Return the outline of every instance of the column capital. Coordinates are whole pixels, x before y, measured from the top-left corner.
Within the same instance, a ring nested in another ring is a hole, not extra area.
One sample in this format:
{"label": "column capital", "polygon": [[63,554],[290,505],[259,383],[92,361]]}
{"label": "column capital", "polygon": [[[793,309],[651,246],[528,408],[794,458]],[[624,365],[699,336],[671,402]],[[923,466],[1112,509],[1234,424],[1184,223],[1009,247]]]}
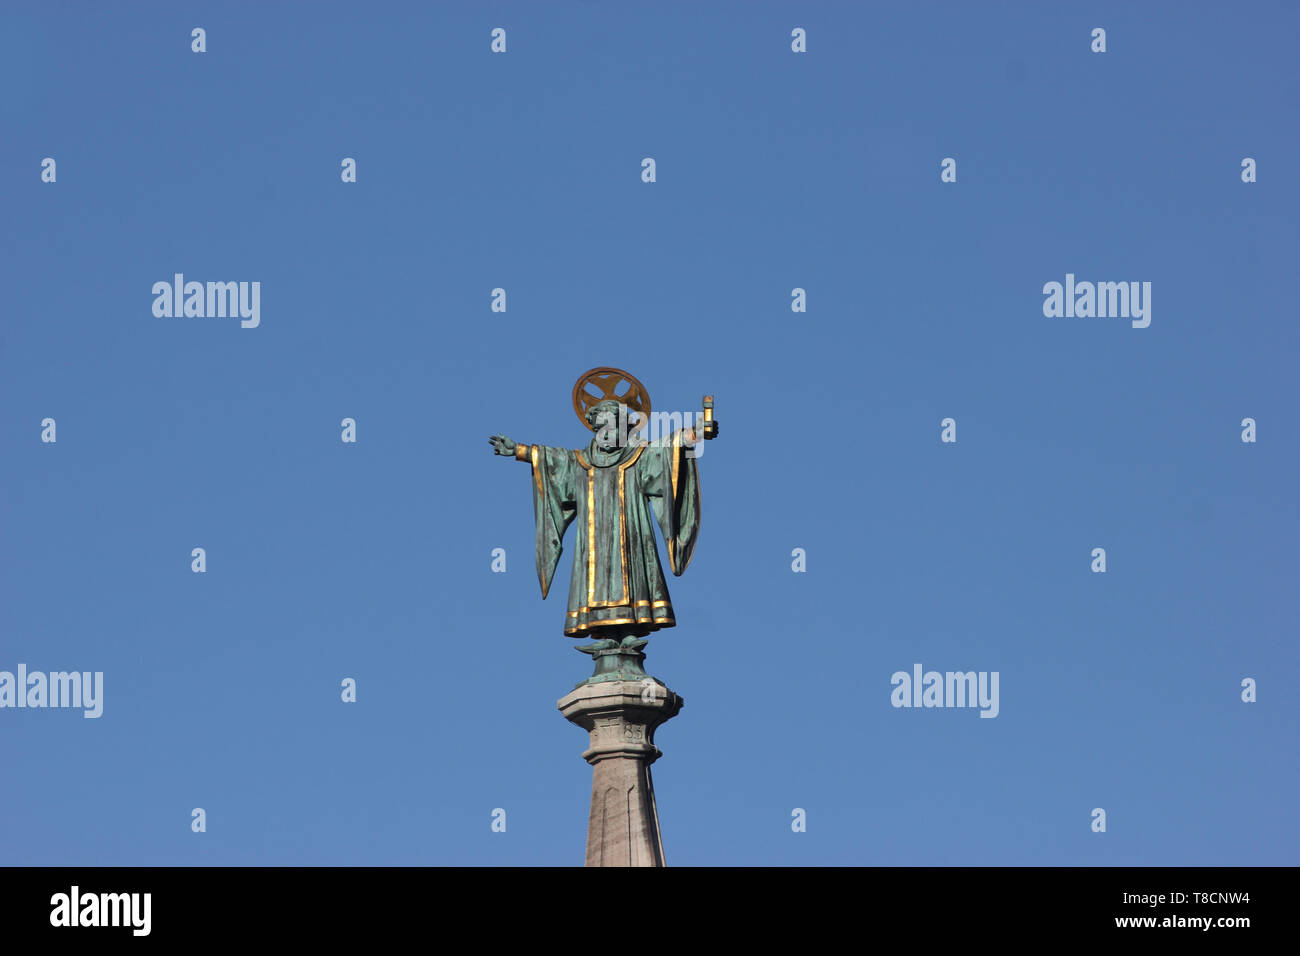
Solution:
{"label": "column capital", "polygon": [[591,764],[609,757],[626,756],[652,763],[663,754],[654,744],[654,730],[678,713],[684,704],[682,698],[654,679],[648,677],[639,681],[612,681],[582,685],[559,701],[558,706],[564,717],[590,733],[590,749],[582,755]]}

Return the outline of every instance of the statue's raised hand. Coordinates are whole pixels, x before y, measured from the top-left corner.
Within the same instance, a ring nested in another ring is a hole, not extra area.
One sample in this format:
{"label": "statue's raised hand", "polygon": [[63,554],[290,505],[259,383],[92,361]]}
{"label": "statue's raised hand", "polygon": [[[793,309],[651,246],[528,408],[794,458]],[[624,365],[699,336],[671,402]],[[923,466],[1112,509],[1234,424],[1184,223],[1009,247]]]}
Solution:
{"label": "statue's raised hand", "polygon": [[514,456],[515,454],[517,445],[515,441],[503,435],[490,436],[489,440],[493,447],[496,455],[505,456]]}

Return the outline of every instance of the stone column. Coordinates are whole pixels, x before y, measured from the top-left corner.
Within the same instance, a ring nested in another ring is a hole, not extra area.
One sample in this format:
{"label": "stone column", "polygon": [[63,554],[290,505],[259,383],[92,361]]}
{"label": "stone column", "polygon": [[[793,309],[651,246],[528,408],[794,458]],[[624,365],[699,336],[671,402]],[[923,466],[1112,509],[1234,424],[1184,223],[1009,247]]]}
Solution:
{"label": "stone column", "polygon": [[654,678],[643,676],[636,680],[596,679],[583,683],[557,703],[564,717],[590,733],[590,747],[582,755],[593,767],[593,782],[586,855],[586,866],[666,866],[650,769],[651,765],[662,753],[653,743],[655,730],[678,713],[683,705],[682,699]]}

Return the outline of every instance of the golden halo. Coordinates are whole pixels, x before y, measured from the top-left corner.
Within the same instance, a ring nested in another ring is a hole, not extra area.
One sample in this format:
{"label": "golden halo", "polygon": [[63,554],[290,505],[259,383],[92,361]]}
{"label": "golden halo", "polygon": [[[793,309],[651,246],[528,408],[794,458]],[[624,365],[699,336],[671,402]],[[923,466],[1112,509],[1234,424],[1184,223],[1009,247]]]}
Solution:
{"label": "golden halo", "polygon": [[591,407],[605,400],[614,400],[626,405],[629,409],[640,413],[640,420],[633,430],[638,431],[648,423],[651,406],[649,395],[643,384],[630,373],[614,367],[597,367],[587,371],[576,381],[573,392],[573,406],[578,417],[588,429],[594,431],[586,419],[586,414]]}

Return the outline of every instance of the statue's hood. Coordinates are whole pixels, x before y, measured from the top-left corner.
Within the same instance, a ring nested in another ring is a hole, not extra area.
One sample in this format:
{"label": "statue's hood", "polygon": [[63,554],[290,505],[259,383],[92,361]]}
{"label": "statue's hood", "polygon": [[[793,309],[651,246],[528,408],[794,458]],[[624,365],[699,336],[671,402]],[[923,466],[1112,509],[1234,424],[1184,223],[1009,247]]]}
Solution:
{"label": "statue's hood", "polygon": [[587,459],[594,467],[609,467],[623,464],[635,455],[642,446],[641,442],[630,436],[628,444],[611,452],[604,452],[600,450],[594,437],[589,444],[586,454]]}

